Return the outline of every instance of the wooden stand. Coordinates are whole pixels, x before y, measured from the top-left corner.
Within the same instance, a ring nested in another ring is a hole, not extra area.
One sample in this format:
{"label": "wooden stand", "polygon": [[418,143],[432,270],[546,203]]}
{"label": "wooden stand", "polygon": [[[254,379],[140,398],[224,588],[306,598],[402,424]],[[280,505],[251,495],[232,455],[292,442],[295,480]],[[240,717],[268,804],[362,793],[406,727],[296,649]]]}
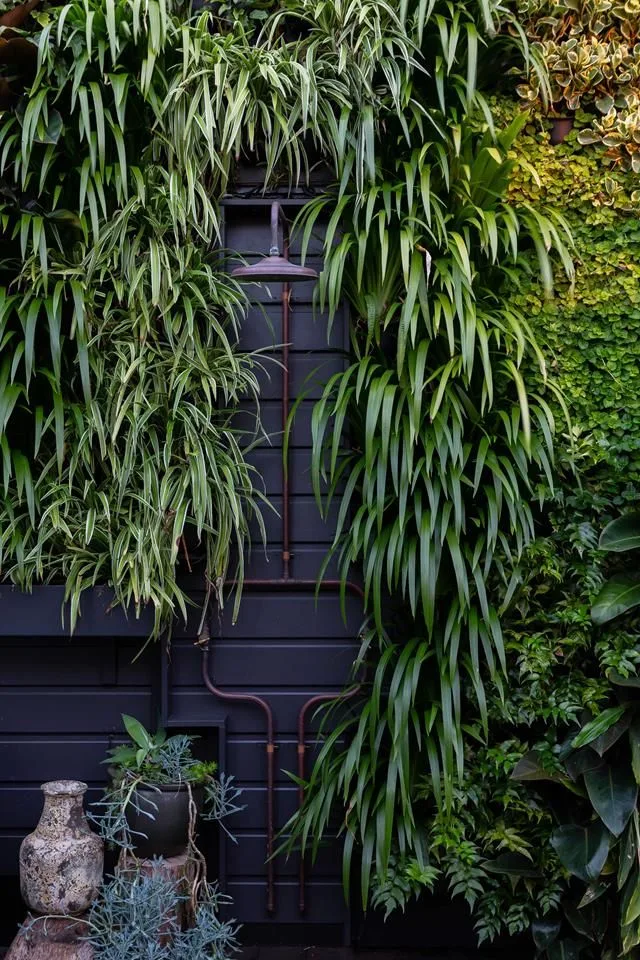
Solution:
{"label": "wooden stand", "polygon": [[[121,872],[125,873],[129,870],[145,876],[159,875],[175,884],[179,891],[187,894],[189,890],[188,873],[190,863],[186,849],[182,854],[162,861],[144,860],[138,860],[132,857],[124,858],[120,865]],[[173,917],[168,917],[168,920],[174,920],[178,927],[184,926],[187,921],[187,913],[185,903],[181,904]]]}
{"label": "wooden stand", "polygon": [[29,913],[24,924],[14,940],[4,960],[93,960],[94,955],[93,948],[83,939],[87,934],[87,927],[80,916],[74,920],[58,917],[39,917]]}

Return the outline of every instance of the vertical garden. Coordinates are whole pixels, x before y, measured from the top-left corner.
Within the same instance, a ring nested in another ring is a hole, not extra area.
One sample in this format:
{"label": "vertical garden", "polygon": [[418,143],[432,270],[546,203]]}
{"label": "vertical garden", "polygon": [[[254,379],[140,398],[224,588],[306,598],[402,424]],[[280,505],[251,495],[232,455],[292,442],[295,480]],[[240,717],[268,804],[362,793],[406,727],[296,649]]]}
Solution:
{"label": "vertical garden", "polygon": [[[351,312],[351,343],[345,370],[325,384],[312,418],[313,483],[320,511],[338,502],[338,525],[331,553],[343,579],[362,576],[367,617],[356,670],[363,685],[348,709],[332,706],[301,811],[288,826],[282,844],[313,852],[340,827],[346,887],[386,914],[442,885],[471,906],[481,940],[532,929],[536,947],[551,957],[618,956],[640,946],[640,826],[636,809],[640,750],[636,558],[640,421],[640,226],[640,11],[636,4],[405,0],[336,0],[184,4],[163,0],[44,0],[21,7],[5,2],[0,39],[0,335],[0,551],[3,577],[25,589],[38,582],[64,581],[74,622],[84,589],[106,582],[124,606],[153,606],[158,637],[186,610],[179,573],[193,565],[223,602],[231,580],[239,604],[249,526],[266,506],[259,479],[246,462],[246,445],[260,441],[258,356],[237,345],[247,296],[229,274],[230,251],[223,250],[220,205],[239,161],[259,167],[266,186],[301,185],[320,164],[330,185],[304,207],[296,225],[304,249],[318,230],[325,234],[325,262],[316,297],[331,318],[346,300]],[[234,413],[251,397],[256,431],[241,431]],[[554,147],[549,128],[560,118],[571,132]]]}

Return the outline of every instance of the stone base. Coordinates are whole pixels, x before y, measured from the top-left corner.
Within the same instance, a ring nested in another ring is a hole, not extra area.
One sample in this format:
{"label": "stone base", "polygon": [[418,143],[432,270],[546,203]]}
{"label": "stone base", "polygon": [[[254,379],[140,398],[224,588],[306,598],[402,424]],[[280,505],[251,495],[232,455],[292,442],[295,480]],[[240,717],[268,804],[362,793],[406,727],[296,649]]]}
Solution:
{"label": "stone base", "polygon": [[5,960],[93,960],[94,954],[93,949],[83,938],[87,933],[87,928],[81,917],[74,920],[52,917],[38,917],[30,913],[6,955]]}

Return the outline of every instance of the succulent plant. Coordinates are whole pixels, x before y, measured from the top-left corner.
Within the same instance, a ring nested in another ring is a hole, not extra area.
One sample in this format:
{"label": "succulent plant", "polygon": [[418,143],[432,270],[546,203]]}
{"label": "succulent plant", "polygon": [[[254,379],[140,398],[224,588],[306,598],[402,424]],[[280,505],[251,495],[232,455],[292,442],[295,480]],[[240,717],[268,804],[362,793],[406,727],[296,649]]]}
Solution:
{"label": "succulent plant", "polygon": [[635,173],[640,173],[640,93],[630,93],[617,98],[608,97],[598,101],[597,105],[602,115],[594,120],[591,127],[581,131],[578,135],[578,141],[583,145],[599,143],[606,148],[606,154],[611,163],[626,169],[631,169]]}
{"label": "succulent plant", "polygon": [[[603,99],[631,91],[640,84],[640,43],[632,48],[629,44],[602,40],[595,36],[572,37],[562,42],[554,40],[539,41],[535,45],[548,69],[551,94],[551,103],[554,109],[576,110],[587,103],[594,104]],[[528,82],[517,87],[518,95],[529,101],[537,101],[540,97],[539,81],[533,73]]]}
{"label": "succulent plant", "polygon": [[[561,3],[550,0],[519,0],[518,11],[525,30],[548,73],[548,90],[543,89],[540,71],[533,68],[526,80],[517,87],[518,94],[529,103],[541,103],[555,113],[573,112],[580,108],[595,113],[609,113],[611,104],[604,111],[597,105],[601,102],[640,94],[640,0],[628,0],[620,4],[612,0],[565,0]],[[633,136],[634,120],[630,114],[625,113],[620,142],[635,143]],[[600,142],[594,126],[593,138],[582,142]]]}

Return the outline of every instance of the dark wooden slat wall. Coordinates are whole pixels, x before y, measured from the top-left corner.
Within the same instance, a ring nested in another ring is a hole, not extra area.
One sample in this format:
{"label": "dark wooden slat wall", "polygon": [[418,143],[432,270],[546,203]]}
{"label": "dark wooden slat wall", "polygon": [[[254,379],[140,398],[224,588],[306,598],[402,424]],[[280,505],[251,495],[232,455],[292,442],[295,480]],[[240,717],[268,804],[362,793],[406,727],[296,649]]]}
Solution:
{"label": "dark wooden slat wall", "polygon": [[[61,588],[41,588],[28,598],[0,587],[0,877],[16,876],[19,841],[37,822],[41,806],[40,782],[63,777],[87,780],[93,798],[104,780],[103,757],[120,732],[120,714],[128,711],[152,726],[159,700],[153,687],[159,672],[158,647],[131,662],[148,625],[107,610],[109,594],[97,592],[85,599],[80,627],[72,639],[60,618]],[[246,591],[237,623],[231,624],[230,608],[215,620],[215,682],[232,691],[249,690],[270,699],[278,738],[276,820],[280,828],[296,808],[297,790],[284,771],[296,770],[296,723],[300,705],[311,695],[338,690],[348,680],[361,620],[360,604],[349,599],[347,623],[343,622],[338,596],[308,592]],[[272,918],[266,913],[264,720],[260,711],[247,704],[231,705],[217,700],[205,688],[200,677],[200,653],[194,646],[198,610],[187,628],[176,631],[169,668],[168,722],[172,727],[204,731],[215,726],[224,740],[225,766],[243,788],[246,809],[234,819],[238,844],[225,844],[227,889],[235,900],[234,914],[245,924],[260,925],[311,923],[335,929],[334,938],[347,918],[340,883],[339,850],[324,848],[309,879],[306,916],[298,914],[297,859],[277,861],[277,911]],[[302,390],[309,395],[300,405],[291,443],[291,576],[315,579],[335,525],[335,507],[327,521],[321,519],[313,499],[309,472],[311,408],[321,381],[342,367],[345,336],[344,318],[338,318],[328,338],[326,318],[314,318],[311,303],[312,286],[306,283],[292,288],[290,369],[292,401]],[[281,370],[275,361],[282,340],[280,290],[274,285],[271,298],[255,287],[257,303],[243,323],[243,344],[247,349],[270,348],[262,375],[263,423],[272,440],[250,454],[276,510],[282,506]],[[227,210],[226,246],[249,255],[268,248],[268,206]],[[256,545],[249,560],[247,577],[281,577],[281,520],[267,510],[268,550]],[[319,247],[316,242],[311,262],[318,266]],[[244,423],[251,421],[249,404]]]}

